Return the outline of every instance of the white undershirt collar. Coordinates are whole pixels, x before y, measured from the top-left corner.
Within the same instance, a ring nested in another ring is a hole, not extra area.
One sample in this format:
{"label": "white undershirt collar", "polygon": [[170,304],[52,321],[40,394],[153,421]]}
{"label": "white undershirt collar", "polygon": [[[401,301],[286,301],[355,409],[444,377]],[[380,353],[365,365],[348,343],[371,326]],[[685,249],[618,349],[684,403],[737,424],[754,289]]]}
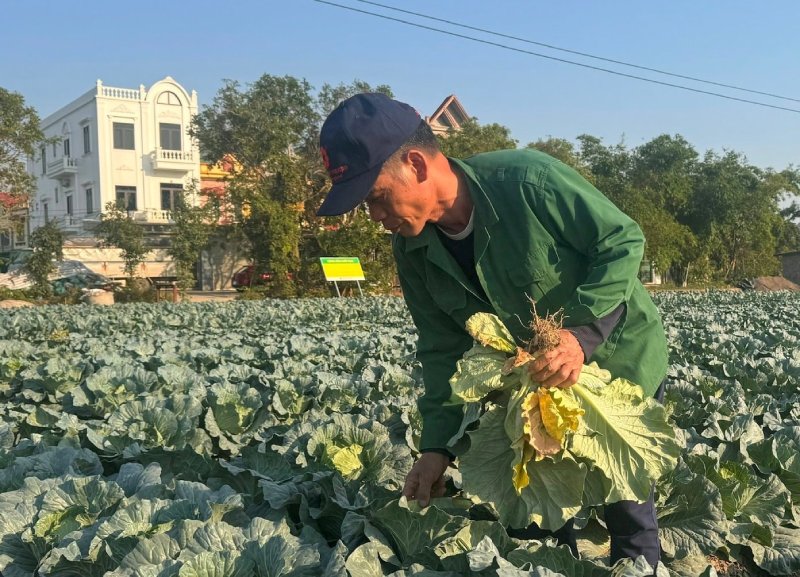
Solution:
{"label": "white undershirt collar", "polygon": [[470,217],[469,221],[465,228],[461,232],[453,234],[447,232],[440,227],[436,227],[448,238],[455,241],[459,241],[464,239],[472,233],[474,229],[474,219],[475,211],[473,207]]}

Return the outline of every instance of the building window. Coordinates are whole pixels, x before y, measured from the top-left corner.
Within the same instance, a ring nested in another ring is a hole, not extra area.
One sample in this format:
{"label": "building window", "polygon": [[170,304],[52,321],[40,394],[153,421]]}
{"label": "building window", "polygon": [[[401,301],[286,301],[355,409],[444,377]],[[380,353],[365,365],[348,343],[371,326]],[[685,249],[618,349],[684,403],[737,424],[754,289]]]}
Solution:
{"label": "building window", "polygon": [[59,189],[56,185],[56,187],[54,187],[54,194],[55,204],[58,204],[59,202]]}
{"label": "building window", "polygon": [[56,142],[53,142],[52,145],[52,152],[53,158],[55,158],[57,153],[57,146]]}
{"label": "building window", "polygon": [[83,127],[83,151],[85,155],[91,152],[91,143],[90,132],[90,128],[88,125]]}
{"label": "building window", "polygon": [[130,123],[123,123],[113,122],[113,136],[114,148],[117,149],[134,150],[134,124]]}
{"label": "building window", "polygon": [[43,203],[43,207],[44,219],[45,223],[49,223],[49,216],[48,205],[47,203]]}
{"label": "building window", "polygon": [[66,213],[69,217],[73,215],[73,197],[72,195],[68,195],[65,197],[66,201]]}
{"label": "building window", "polygon": [[70,151],[70,142],[69,138],[67,138],[63,140],[63,155],[68,158],[71,156]]}
{"label": "building window", "polygon": [[41,151],[42,171],[42,175],[46,174],[46,147],[42,146],[40,150]]}
{"label": "building window", "polygon": [[85,190],[86,210],[87,214],[94,214],[93,192],[92,188],[86,188]]}
{"label": "building window", "polygon": [[13,224],[12,235],[13,239],[16,246],[24,246],[27,242],[27,238],[26,231],[27,221],[23,220],[18,220]]}
{"label": "building window", "polygon": [[164,123],[160,123],[160,141],[162,149],[171,150],[181,150],[181,126],[178,124]]}
{"label": "building window", "polygon": [[173,211],[183,206],[183,186],[179,184],[175,184],[161,183],[161,209],[167,211]]}
{"label": "building window", "polygon": [[126,186],[116,186],[116,202],[117,206],[120,210],[137,211],[136,187]]}
{"label": "building window", "polygon": [[181,106],[181,101],[177,95],[169,91],[165,91],[159,95],[157,101],[159,104],[163,104]]}

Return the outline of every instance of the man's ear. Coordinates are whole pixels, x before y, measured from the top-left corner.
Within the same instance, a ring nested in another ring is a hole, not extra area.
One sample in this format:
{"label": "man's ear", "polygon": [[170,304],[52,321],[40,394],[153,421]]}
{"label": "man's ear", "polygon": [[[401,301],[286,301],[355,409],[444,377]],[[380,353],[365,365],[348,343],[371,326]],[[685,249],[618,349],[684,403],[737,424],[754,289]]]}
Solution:
{"label": "man's ear", "polygon": [[416,182],[421,183],[427,180],[429,176],[429,159],[420,151],[416,149],[410,149],[406,154],[406,161],[410,169],[415,176]]}

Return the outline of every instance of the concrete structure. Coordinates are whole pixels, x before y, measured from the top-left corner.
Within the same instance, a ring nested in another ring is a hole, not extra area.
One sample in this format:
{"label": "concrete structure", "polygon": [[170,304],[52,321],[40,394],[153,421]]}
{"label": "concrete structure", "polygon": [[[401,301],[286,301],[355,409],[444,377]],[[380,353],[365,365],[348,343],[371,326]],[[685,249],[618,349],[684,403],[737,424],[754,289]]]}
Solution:
{"label": "concrete structure", "polygon": [[425,119],[435,134],[443,136],[451,131],[458,131],[463,123],[470,118],[463,106],[455,95],[449,95],[440,105],[433,114]]}
{"label": "concrete structure", "polygon": [[800,284],[800,251],[792,251],[784,253],[778,255],[781,260],[783,276],[796,284]]}
{"label": "concrete structure", "polygon": [[[99,79],[94,88],[42,120],[41,125],[45,136],[57,140],[41,147],[36,158],[29,160],[28,170],[37,177],[37,191],[30,203],[30,225],[32,230],[55,218],[66,235],[84,236],[90,234],[106,203],[113,202],[127,210],[133,219],[143,225],[163,226],[170,224],[172,211],[183,195],[184,188],[201,177],[198,144],[187,135],[191,119],[197,112],[197,96],[194,91],[190,94],[172,78],[167,77],[146,89],[143,85],[136,89],[105,87]],[[151,229],[146,232],[164,232]]]}
{"label": "concrete structure", "polygon": [[220,227],[217,235],[210,239],[208,247],[202,252],[197,271],[198,285],[201,290],[223,290],[232,289],[231,282],[233,274],[243,266],[249,263],[249,253],[246,241],[234,235],[226,235],[225,230],[237,222],[237,214],[227,195],[228,181],[241,167],[232,156],[227,155],[218,163],[201,163],[201,172],[200,187],[202,194],[201,203],[213,202],[217,211],[216,224]]}

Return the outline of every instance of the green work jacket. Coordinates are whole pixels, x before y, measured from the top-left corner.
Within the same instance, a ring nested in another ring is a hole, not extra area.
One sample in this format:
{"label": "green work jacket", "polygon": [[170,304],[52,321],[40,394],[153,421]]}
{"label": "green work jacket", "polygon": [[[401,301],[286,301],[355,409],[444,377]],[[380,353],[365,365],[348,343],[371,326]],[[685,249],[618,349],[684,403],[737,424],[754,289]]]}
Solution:
{"label": "green work jacket", "polygon": [[653,394],[665,376],[667,365],[666,339],[658,311],[638,278],[645,240],[638,225],[570,167],[538,150],[512,150],[480,154],[465,160],[449,159],[454,167],[465,173],[474,205],[474,243],[477,274],[486,297],[474,287],[439,238],[433,224],[428,224],[417,237],[393,236],[393,248],[404,298],[418,330],[417,358],[422,366],[425,391],[418,402],[423,421],[420,449],[444,449],[461,424],[463,407],[443,405],[451,396],[449,380],[456,370],[456,363],[474,343],[464,328],[466,320],[476,312],[491,312],[499,316],[520,344],[531,337],[527,327],[532,316],[529,297],[535,301],[538,315],[563,310],[565,327],[589,324],[625,303],[625,313],[607,339],[596,349],[588,361],[642,386],[647,395]]}

